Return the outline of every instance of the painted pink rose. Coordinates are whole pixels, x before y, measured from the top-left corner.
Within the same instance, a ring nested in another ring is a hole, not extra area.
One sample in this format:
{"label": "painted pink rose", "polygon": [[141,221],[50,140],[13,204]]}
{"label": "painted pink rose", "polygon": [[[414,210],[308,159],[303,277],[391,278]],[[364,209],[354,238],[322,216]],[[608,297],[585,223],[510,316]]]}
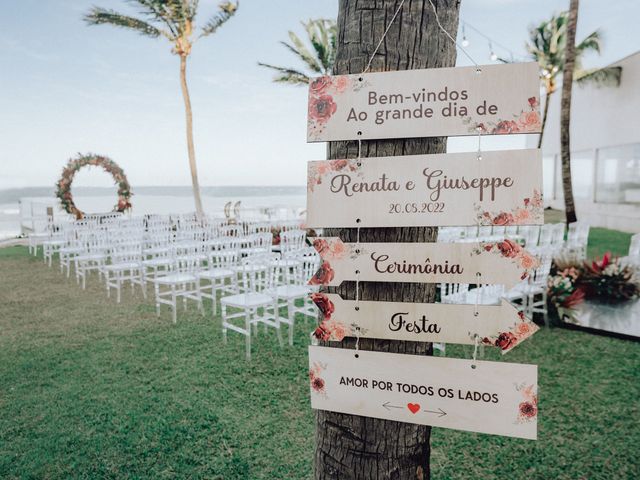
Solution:
{"label": "painted pink rose", "polygon": [[323,94],[331,84],[331,77],[327,76],[323,76],[315,79],[310,83],[310,92],[315,95]]}
{"label": "painted pink rose", "polygon": [[319,165],[318,164],[317,171],[320,176],[324,175],[330,171],[330,165],[325,162],[321,162]]}
{"label": "painted pink rose", "polygon": [[537,406],[532,402],[521,402],[519,405],[519,412],[521,417],[526,418],[532,418],[536,417],[537,413]]}
{"label": "painted pink rose", "polygon": [[516,345],[517,343],[517,338],[513,333],[509,332],[502,332],[498,337],[495,342],[495,346],[496,346],[503,350],[506,350]]}
{"label": "painted pink rose", "polygon": [[512,214],[507,212],[503,212],[499,214],[492,220],[492,225],[503,226],[512,225],[514,222],[514,218]]}
{"label": "painted pink rose", "polygon": [[310,280],[309,283],[311,285],[327,285],[333,280],[335,273],[328,262],[323,262],[318,270]]}
{"label": "painted pink rose", "polygon": [[322,123],[326,122],[336,111],[337,107],[331,96],[327,95],[321,95],[319,98],[311,98],[309,108],[309,117],[313,120]]}
{"label": "painted pink rose", "polygon": [[331,315],[335,310],[335,306],[331,301],[328,296],[322,293],[314,293],[311,295],[311,299],[320,310],[323,315],[325,320],[331,319]]}
{"label": "painted pink rose", "polygon": [[346,335],[347,333],[345,326],[341,323],[334,321],[333,320],[330,324],[329,329],[331,332],[333,338],[338,341],[342,341]]}
{"label": "painted pink rose", "polygon": [[322,378],[318,377],[316,377],[312,380],[311,381],[311,385],[313,389],[317,392],[323,392],[325,387],[325,382]]}
{"label": "painted pink rose", "polygon": [[336,92],[341,93],[343,93],[347,88],[349,84],[349,78],[346,76],[337,76],[339,77],[334,77],[333,82],[333,86]]}
{"label": "painted pink rose", "polygon": [[505,239],[504,241],[497,243],[497,246],[503,256],[510,258],[515,258],[521,250],[521,247],[516,243],[509,239]]}
{"label": "painted pink rose", "polygon": [[516,330],[516,334],[520,336],[522,336],[526,335],[531,332],[531,327],[529,323],[527,322],[522,322],[517,325]]}
{"label": "painted pink rose", "polygon": [[519,131],[519,126],[515,121],[511,120],[504,120],[499,122],[493,130],[493,134],[506,134],[515,133]]}
{"label": "painted pink rose", "polygon": [[540,119],[539,115],[537,111],[531,111],[527,112],[523,112],[519,118],[519,122],[521,127],[526,130],[533,130],[538,128],[541,126]]}
{"label": "painted pink rose", "polygon": [[347,253],[347,249],[346,245],[342,242],[336,242],[331,245],[330,246],[330,251],[333,258],[341,258]]}
{"label": "painted pink rose", "polygon": [[325,252],[329,251],[329,246],[328,241],[322,238],[315,238],[313,242],[313,246],[318,253],[322,256],[323,252]]}
{"label": "painted pink rose", "polygon": [[515,213],[514,217],[515,221],[515,223],[520,224],[521,224],[529,220],[530,216],[531,216],[529,211],[525,209],[518,209]]}
{"label": "painted pink rose", "polygon": [[521,264],[522,268],[527,269],[527,270],[535,267],[536,265],[536,261],[534,257],[524,254],[521,259]]}
{"label": "painted pink rose", "polygon": [[315,330],[313,334],[318,339],[324,341],[328,341],[331,335],[330,331],[328,330],[326,326],[326,322],[322,322]]}
{"label": "painted pink rose", "polygon": [[329,161],[332,170],[337,171],[344,169],[348,164],[348,161],[345,159],[335,159],[337,160],[333,160]]}
{"label": "painted pink rose", "polygon": [[536,97],[530,97],[529,99],[528,97],[528,102],[531,108],[534,108],[538,106],[538,101]]}

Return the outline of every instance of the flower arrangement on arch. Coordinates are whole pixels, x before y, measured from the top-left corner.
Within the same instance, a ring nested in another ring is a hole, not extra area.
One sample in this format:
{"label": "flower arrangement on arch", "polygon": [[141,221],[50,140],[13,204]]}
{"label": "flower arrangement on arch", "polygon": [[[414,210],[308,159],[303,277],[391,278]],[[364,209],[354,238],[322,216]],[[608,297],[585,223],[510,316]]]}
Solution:
{"label": "flower arrangement on arch", "polygon": [[70,159],[64,168],[60,179],[56,185],[56,194],[63,209],[68,213],[73,215],[78,219],[82,219],[85,213],[78,209],[73,201],[71,190],[71,184],[76,173],[82,168],[86,166],[97,166],[102,168],[113,177],[115,183],[118,187],[118,200],[112,211],[125,212],[131,208],[130,199],[132,195],[130,186],[122,168],[117,165],[114,161],[105,156],[93,154],[79,155],[75,158]]}

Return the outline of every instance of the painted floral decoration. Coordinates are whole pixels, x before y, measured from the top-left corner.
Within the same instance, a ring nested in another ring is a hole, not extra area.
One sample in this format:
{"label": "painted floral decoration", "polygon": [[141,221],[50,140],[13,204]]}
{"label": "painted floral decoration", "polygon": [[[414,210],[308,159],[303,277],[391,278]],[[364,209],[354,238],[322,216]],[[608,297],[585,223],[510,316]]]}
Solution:
{"label": "painted floral decoration", "polygon": [[527,133],[532,133],[539,132],[541,128],[541,122],[539,108],[539,103],[537,97],[531,97],[527,99],[529,107],[522,110],[519,115],[514,115],[512,119],[505,119],[494,122],[481,123],[473,122],[471,117],[465,117],[465,123],[469,124],[468,132],[474,132],[482,134],[504,134]]}
{"label": "painted floral decoration", "polygon": [[537,418],[538,408],[538,397],[534,385],[520,384],[522,385],[516,385],[516,389],[521,393],[523,398],[518,407],[518,411],[516,421],[515,423],[525,423],[533,421]]}
{"label": "painted floral decoration", "polygon": [[309,372],[310,386],[313,392],[322,396],[326,397],[326,384],[325,380],[321,376],[322,372],[326,369],[327,365],[323,363],[319,362],[314,362],[313,366],[310,368]]}
{"label": "painted floral decoration", "polygon": [[368,85],[368,82],[361,79],[361,77],[345,75],[338,76],[325,76],[319,77],[311,81],[309,88],[308,117],[308,130],[310,138],[318,138],[325,128],[327,123],[333,115],[337,112],[338,108],[336,97],[348,90],[357,91]]}
{"label": "painted floral decoration", "polygon": [[78,219],[82,219],[84,215],[74,204],[71,192],[71,185],[74,177],[77,171],[86,166],[98,166],[102,168],[107,172],[111,174],[118,188],[118,201],[113,210],[119,212],[123,212],[131,208],[130,200],[131,196],[130,186],[122,168],[117,165],[114,161],[104,156],[92,154],[82,155],[80,154],[75,158],[70,159],[64,168],[60,179],[56,185],[56,195],[60,201],[61,205],[66,212],[73,215]]}
{"label": "painted floral decoration", "polygon": [[503,241],[492,243],[481,243],[478,249],[474,249],[473,254],[479,255],[484,251],[494,253],[510,259],[520,267],[524,271],[521,277],[522,281],[529,276],[529,272],[539,266],[539,260],[527,252],[522,246],[510,239],[504,239]]}
{"label": "painted floral decoration", "polygon": [[536,324],[530,321],[525,317],[524,313],[520,311],[518,314],[519,320],[514,323],[508,331],[502,332],[492,337],[485,337],[482,339],[482,343],[500,348],[503,354],[507,353],[517,345],[535,333],[539,328]]}
{"label": "painted floral decoration", "polygon": [[524,198],[522,205],[513,209],[509,212],[488,212],[481,209],[480,205],[476,204],[475,209],[477,213],[477,220],[480,225],[494,225],[498,226],[525,225],[535,223],[543,218],[543,201],[541,193],[535,188],[531,197]]}
{"label": "painted floral decoration", "polygon": [[316,185],[322,184],[323,178],[328,174],[334,172],[354,172],[358,170],[358,159],[336,159],[334,160],[311,162],[308,171],[307,190],[313,192]]}

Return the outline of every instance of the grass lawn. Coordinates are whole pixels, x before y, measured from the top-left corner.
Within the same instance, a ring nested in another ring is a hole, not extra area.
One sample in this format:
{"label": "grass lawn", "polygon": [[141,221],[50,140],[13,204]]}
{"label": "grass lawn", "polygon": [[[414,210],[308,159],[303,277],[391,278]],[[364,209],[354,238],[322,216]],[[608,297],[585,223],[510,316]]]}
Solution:
{"label": "grass lawn", "polygon": [[[203,317],[192,308],[179,314],[178,325],[172,324],[167,309],[158,320],[151,303],[125,289],[121,305],[107,299],[103,285],[91,277],[86,292],[27,253],[25,247],[0,248],[0,478],[122,478],[305,479],[311,476],[314,427],[313,414],[309,406],[306,349],[312,323],[299,322],[293,347],[278,348],[275,333],[262,331],[254,343],[254,361],[245,362],[243,338],[230,332],[228,345],[222,344],[219,318]],[[539,441],[530,441],[440,429],[433,429],[432,479],[640,479],[640,427],[640,344],[632,342],[561,329],[542,330],[503,359],[497,352],[487,350],[486,359],[538,364],[540,402]],[[446,355],[470,358],[471,350],[448,345]],[[599,240],[610,249],[611,241],[603,237]]]}

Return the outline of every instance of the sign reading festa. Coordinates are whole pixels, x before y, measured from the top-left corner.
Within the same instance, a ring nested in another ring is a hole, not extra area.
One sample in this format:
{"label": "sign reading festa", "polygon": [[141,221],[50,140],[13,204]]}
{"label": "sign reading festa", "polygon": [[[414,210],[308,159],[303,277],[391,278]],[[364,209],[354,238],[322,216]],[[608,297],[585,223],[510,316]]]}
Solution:
{"label": "sign reading festa", "polygon": [[538,64],[531,63],[399,71],[320,77],[312,81],[309,88],[307,137],[309,142],[360,139],[381,139],[444,136],[537,133],[541,131]]}
{"label": "sign reading festa", "polygon": [[504,353],[509,351],[536,332],[539,327],[506,301],[502,300],[500,305],[487,305],[393,302],[359,301],[344,300],[337,294],[315,293],[310,296],[321,312],[321,322],[314,334],[317,338],[324,340],[341,341],[345,336],[410,341],[437,342],[473,345],[478,341],[485,345],[497,346]]}
{"label": "sign reading festa", "polygon": [[537,392],[537,366],[533,365],[480,361],[365,351],[309,346],[309,372],[312,408],[363,416],[484,433],[536,440],[538,403]]}
{"label": "sign reading festa", "polygon": [[307,225],[311,227],[378,227],[399,226],[515,225],[543,224],[542,181],[542,166],[540,149],[483,152],[480,160],[477,153],[438,154],[317,161],[308,163],[307,204]]}
{"label": "sign reading festa", "polygon": [[344,243],[338,238],[315,238],[312,244],[323,260],[319,269],[309,282],[313,285],[338,286],[344,281],[355,280],[377,282],[438,283],[499,284],[511,287],[528,276],[530,271],[538,266],[538,260],[527,252],[517,243],[507,239],[493,243]]}

